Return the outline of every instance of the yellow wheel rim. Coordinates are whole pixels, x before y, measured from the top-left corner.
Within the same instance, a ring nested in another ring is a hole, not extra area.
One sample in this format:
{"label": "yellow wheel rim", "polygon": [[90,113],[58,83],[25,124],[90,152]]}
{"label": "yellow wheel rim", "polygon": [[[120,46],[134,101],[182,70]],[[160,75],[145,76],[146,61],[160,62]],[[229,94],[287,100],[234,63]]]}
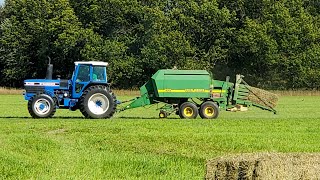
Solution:
{"label": "yellow wheel rim", "polygon": [[160,116],[160,118],[164,118],[165,117],[164,113],[161,113]]}
{"label": "yellow wheel rim", "polygon": [[206,107],[204,111],[204,113],[205,115],[211,117],[209,116],[214,116],[215,112],[214,108],[212,107]]}
{"label": "yellow wheel rim", "polygon": [[188,107],[184,108],[184,115],[187,117],[192,117],[194,113],[193,109],[191,107]]}

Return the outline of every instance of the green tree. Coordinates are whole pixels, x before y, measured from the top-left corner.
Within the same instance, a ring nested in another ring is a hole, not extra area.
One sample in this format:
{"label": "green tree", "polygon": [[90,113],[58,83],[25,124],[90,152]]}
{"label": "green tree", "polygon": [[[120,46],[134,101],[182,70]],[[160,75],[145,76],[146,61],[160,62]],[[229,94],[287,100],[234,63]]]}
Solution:
{"label": "green tree", "polygon": [[18,28],[17,25],[18,23],[15,18],[10,19],[6,19],[1,23],[0,28],[1,35],[0,44],[0,60],[2,69],[1,67],[1,84],[9,86],[19,86],[19,82],[21,79],[26,77],[28,72],[26,67],[29,67],[29,63],[28,58],[24,55],[24,51],[27,51],[28,48],[24,45],[30,42],[30,36],[25,36],[25,32]]}
{"label": "green tree", "polygon": [[1,58],[4,65],[4,82],[8,85],[13,85],[10,82],[17,82],[14,85],[20,85],[25,78],[40,78],[45,76],[47,60],[50,56],[56,67],[65,67],[63,68],[56,68],[56,74],[67,75],[72,68],[74,61],[81,59],[80,52],[85,43],[86,31],[81,28],[81,24],[78,20],[69,4],[69,0],[56,0],[52,1],[40,0],[8,0],[4,9],[4,15],[6,18],[1,26],[2,35],[0,40],[2,45]]}
{"label": "green tree", "polygon": [[317,62],[314,55],[310,56],[306,56],[306,52],[310,53],[310,48],[314,49],[316,53],[319,43],[319,24],[316,17],[312,16],[303,6],[303,1],[299,0],[293,1],[278,1],[276,2],[265,0],[262,7],[259,8],[261,13],[260,18],[247,17],[243,21],[243,27],[238,29],[229,55],[230,60],[228,64],[237,73],[245,74],[252,84],[257,84],[262,87],[281,88],[298,88],[307,87],[311,88],[310,84],[314,84],[309,77],[318,69],[318,66],[312,66],[310,62]]}
{"label": "green tree", "polygon": [[244,74],[249,83],[263,87],[276,88],[318,88],[320,81],[316,78],[319,71],[320,18],[318,1],[312,0],[283,0],[279,1],[265,0],[237,0],[233,1],[221,0],[200,1],[196,0],[143,0],[41,0],[6,0],[6,6],[0,8],[0,82],[5,85],[16,86],[21,85],[23,78],[44,78],[47,57],[51,57],[56,68],[56,73],[66,77],[73,69],[73,62],[80,60],[96,60],[110,62],[109,77],[113,80],[113,84],[119,88],[139,87],[154,73],[159,69],[177,67],[181,69],[206,69],[214,72],[215,76],[220,79],[227,75]]}
{"label": "green tree", "polygon": [[117,56],[106,56],[111,63],[110,69],[112,76],[115,80],[117,86],[127,86],[129,81],[139,86],[145,82],[153,73],[162,68],[171,68],[176,65],[181,69],[212,69],[213,65],[216,61],[223,61],[227,55],[229,43],[227,39],[231,34],[232,29],[231,24],[231,20],[232,16],[226,8],[219,9],[218,5],[215,1],[209,2],[177,1],[131,1],[109,0],[95,1],[94,0],[85,2],[77,1],[71,1],[76,13],[79,17],[84,26],[92,28],[95,33],[100,34],[102,39],[96,42],[95,47],[103,48],[105,44],[114,44],[116,48],[111,48],[113,53]]}

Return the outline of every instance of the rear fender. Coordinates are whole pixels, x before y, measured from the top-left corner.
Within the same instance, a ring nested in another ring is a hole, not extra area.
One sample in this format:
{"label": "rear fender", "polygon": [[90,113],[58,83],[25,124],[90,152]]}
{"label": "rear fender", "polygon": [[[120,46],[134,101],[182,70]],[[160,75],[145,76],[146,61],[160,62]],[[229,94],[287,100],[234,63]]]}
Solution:
{"label": "rear fender", "polygon": [[84,90],[83,92],[87,90],[89,88],[93,86],[98,86],[99,85],[107,87],[107,88],[110,92],[111,90],[110,84],[106,83],[90,83]]}
{"label": "rear fender", "polygon": [[110,86],[108,83],[87,83],[89,84],[85,84],[84,83],[85,87],[83,87],[82,91],[78,93],[76,93],[75,88],[73,88],[72,97],[74,99],[78,99],[83,95],[83,91],[84,92],[89,88],[96,85],[101,85],[107,87],[109,91],[111,91]]}

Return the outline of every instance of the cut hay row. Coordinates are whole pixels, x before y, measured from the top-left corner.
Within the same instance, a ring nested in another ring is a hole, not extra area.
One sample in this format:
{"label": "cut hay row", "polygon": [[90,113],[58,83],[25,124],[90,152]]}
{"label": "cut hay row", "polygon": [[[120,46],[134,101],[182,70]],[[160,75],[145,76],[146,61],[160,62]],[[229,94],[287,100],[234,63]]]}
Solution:
{"label": "cut hay row", "polygon": [[222,179],[235,180],[241,179],[254,180],[271,180],[275,179],[288,180],[298,180],[320,179],[320,154],[315,154],[293,153],[288,154],[272,153],[262,153],[258,154],[245,154],[236,156],[224,157],[219,158],[208,161],[207,166],[206,179],[213,179],[218,180]]}
{"label": "cut hay row", "polygon": [[249,90],[248,100],[256,104],[260,104],[261,105],[270,107],[275,108],[278,102],[279,98],[277,94],[272,93],[268,91],[253,87],[247,86],[247,87]]}

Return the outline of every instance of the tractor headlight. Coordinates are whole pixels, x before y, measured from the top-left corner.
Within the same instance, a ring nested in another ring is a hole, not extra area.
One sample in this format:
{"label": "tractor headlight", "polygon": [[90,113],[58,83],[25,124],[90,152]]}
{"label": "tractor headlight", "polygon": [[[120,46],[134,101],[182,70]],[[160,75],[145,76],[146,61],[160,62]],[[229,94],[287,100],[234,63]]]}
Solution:
{"label": "tractor headlight", "polygon": [[67,97],[68,95],[69,94],[65,92],[64,95],[64,97]]}

